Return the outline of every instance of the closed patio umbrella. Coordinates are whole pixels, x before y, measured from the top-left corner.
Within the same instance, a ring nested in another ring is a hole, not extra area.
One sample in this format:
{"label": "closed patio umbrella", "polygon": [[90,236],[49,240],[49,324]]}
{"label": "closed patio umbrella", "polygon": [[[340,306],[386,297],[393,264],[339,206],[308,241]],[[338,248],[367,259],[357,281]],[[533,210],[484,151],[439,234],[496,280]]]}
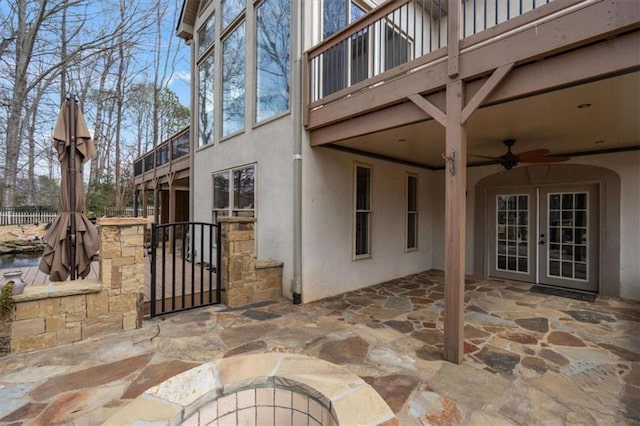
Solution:
{"label": "closed patio umbrella", "polygon": [[53,134],[53,146],[57,151],[61,166],[61,181],[59,203],[60,212],[43,238],[46,244],[44,252],[38,268],[50,276],[50,281],[64,281],[69,277],[74,281],[78,275],[83,279],[90,273],[91,257],[97,253],[99,245],[96,227],[83,214],[84,204],[82,165],[97,154],[85,121],[74,95],[70,95],[60,111]]}

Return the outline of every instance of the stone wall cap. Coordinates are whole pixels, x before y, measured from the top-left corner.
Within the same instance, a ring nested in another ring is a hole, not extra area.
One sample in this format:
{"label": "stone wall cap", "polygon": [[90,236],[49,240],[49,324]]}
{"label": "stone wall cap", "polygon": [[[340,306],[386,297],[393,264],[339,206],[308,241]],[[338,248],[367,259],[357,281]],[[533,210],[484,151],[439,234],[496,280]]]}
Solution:
{"label": "stone wall cap", "polygon": [[285,264],[284,263],[280,261],[271,259],[268,259],[264,260],[255,260],[255,269],[263,269],[270,268],[281,267]]}
{"label": "stone wall cap", "polygon": [[103,226],[130,226],[145,225],[150,222],[151,218],[137,217],[115,217],[111,218],[100,218],[97,220],[97,224]]}
{"label": "stone wall cap", "polygon": [[59,297],[86,294],[99,292],[103,290],[102,283],[96,279],[82,279],[84,280],[68,281],[55,283],[51,283],[47,285],[27,285],[23,293],[19,295],[13,296],[16,303],[43,299],[55,297]]}
{"label": "stone wall cap", "polygon": [[252,223],[256,222],[256,218],[244,217],[220,217],[219,219],[218,217],[218,222],[223,223]]}

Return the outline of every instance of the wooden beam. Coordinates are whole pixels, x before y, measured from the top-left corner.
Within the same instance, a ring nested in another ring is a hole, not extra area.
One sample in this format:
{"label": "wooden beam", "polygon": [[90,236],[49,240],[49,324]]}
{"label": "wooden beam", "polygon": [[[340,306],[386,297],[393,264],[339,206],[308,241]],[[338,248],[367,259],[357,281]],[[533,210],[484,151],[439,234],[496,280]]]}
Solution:
{"label": "wooden beam", "polygon": [[322,146],[325,148],[348,153],[365,157],[407,166],[428,170],[435,170],[435,168],[430,166],[426,164],[394,158],[380,154],[361,150],[340,145],[332,144]]}
{"label": "wooden beam", "polygon": [[[506,64],[528,62],[548,56],[550,58],[563,51],[567,51],[635,29],[640,27],[640,8],[635,7],[635,2],[601,2],[592,3],[572,12],[510,34],[487,41],[483,46],[471,46],[465,50],[464,40],[461,46],[459,79],[468,80],[478,77]],[[390,106],[415,93],[430,93],[441,90],[449,80],[446,63],[437,62],[368,90],[352,93],[348,96],[310,112],[307,129],[312,129],[354,117],[367,112]]]}
{"label": "wooden beam", "polygon": [[461,120],[462,109],[464,104],[464,83],[458,80],[447,84],[446,145],[447,167],[445,171],[445,309],[444,336],[444,359],[454,363],[459,363],[463,360],[464,348],[464,303],[465,269],[466,211],[466,164],[467,152],[466,133]]}
{"label": "wooden beam", "polygon": [[430,116],[445,127],[447,122],[445,114],[440,109],[420,95],[418,94],[413,94],[408,96],[408,98]]}
{"label": "wooden beam", "polygon": [[[445,62],[449,49],[445,46],[432,52],[373,77],[331,94],[309,104],[311,109],[334,101],[378,83],[392,80],[406,73],[410,70],[420,68],[437,61],[441,61]],[[482,43],[503,33],[524,26],[529,23],[538,20],[584,1],[585,0],[555,0],[550,3],[504,22],[496,26],[467,37],[460,42],[460,48],[464,49],[476,44]],[[448,0],[442,0],[446,5]]]}
{"label": "wooden beam", "polygon": [[[310,132],[311,142],[311,146],[318,146],[350,138],[406,125],[422,121],[426,118],[424,111],[412,102],[404,102],[406,103],[396,105],[345,121],[339,122],[332,125],[319,128]],[[441,94],[442,100],[441,104],[444,108],[444,96]]]}
{"label": "wooden beam", "polygon": [[460,36],[461,38],[460,29],[460,8],[461,0],[448,0],[448,5],[449,13],[447,17],[448,33],[448,46],[447,44],[448,54],[447,64],[448,76],[451,78],[455,78],[459,75],[460,57],[459,59],[460,51]]}
{"label": "wooden beam", "polygon": [[142,188],[141,192],[142,196],[142,208],[143,210],[142,217],[147,218],[147,212],[148,208],[147,203],[147,193],[146,182],[142,182]]}
{"label": "wooden beam", "polygon": [[513,67],[514,63],[512,63],[500,66],[493,72],[491,76],[483,85],[480,89],[467,104],[462,111],[461,118],[461,124],[465,123],[471,115],[482,103],[505,77]]}
{"label": "wooden beam", "polygon": [[[532,63],[512,69],[502,81],[487,97],[480,105],[495,104],[579,84],[609,76],[640,69],[640,56],[628,54],[640,45],[640,31],[629,34],[578,49],[537,62]],[[425,120],[424,112],[412,102],[398,104],[328,126],[322,127],[311,131],[311,145],[316,146],[406,125]],[[489,79],[485,78],[466,83],[465,92],[477,94]],[[444,91],[430,94],[426,99],[442,109],[445,104]]]}
{"label": "wooden beam", "polygon": [[508,76],[485,100],[485,104],[496,104],[510,99],[514,99],[576,85],[584,82],[597,80],[609,76],[640,69],[640,55],[634,55],[629,53],[636,51],[640,43],[640,32],[636,31],[632,33],[578,49],[537,62],[513,69]]}

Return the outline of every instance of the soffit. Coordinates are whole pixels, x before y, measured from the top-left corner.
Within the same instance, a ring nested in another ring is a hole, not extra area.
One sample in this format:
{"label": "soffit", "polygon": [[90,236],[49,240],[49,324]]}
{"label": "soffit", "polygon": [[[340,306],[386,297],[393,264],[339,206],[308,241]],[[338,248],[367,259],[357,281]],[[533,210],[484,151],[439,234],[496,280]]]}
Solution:
{"label": "soffit", "polygon": [[193,38],[193,27],[195,23],[200,3],[200,0],[184,0],[180,16],[177,27],[177,33],[178,37],[183,38],[187,40]]}
{"label": "soffit", "polygon": [[[621,148],[640,145],[640,71],[487,107],[477,110],[467,122],[468,153],[490,156],[500,156],[507,150],[501,141],[514,137],[517,141],[513,151],[517,153],[533,149],[544,148],[550,149],[552,154],[559,154]],[[445,144],[445,128],[433,120],[429,120],[397,128],[336,142],[337,145],[407,161],[412,161],[434,167],[443,167],[442,155]],[[469,164],[478,164],[487,160],[468,156]],[[587,108],[577,108],[584,104],[592,104]]]}

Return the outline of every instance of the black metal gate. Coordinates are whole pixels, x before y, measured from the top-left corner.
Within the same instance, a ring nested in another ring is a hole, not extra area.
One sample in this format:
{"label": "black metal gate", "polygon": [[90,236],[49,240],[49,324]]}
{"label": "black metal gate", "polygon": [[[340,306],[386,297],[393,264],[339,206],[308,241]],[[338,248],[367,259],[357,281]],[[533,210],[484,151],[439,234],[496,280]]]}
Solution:
{"label": "black metal gate", "polygon": [[152,224],[150,255],[150,316],[153,317],[209,305],[221,303],[221,227],[217,224],[198,222],[176,222],[163,224]]}

